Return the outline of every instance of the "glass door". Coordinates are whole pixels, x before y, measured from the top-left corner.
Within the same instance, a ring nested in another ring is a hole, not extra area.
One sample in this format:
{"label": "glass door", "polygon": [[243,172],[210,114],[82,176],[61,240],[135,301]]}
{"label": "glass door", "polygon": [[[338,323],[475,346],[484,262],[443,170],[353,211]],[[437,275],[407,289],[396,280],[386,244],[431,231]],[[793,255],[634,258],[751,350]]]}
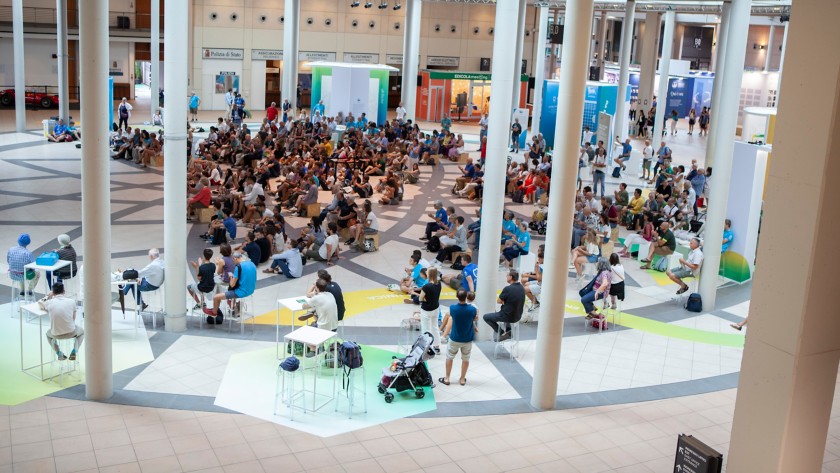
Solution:
{"label": "glass door", "polygon": [[491,90],[490,82],[478,81],[473,81],[471,84],[469,114],[466,116],[479,119],[482,114],[489,113],[490,90]]}

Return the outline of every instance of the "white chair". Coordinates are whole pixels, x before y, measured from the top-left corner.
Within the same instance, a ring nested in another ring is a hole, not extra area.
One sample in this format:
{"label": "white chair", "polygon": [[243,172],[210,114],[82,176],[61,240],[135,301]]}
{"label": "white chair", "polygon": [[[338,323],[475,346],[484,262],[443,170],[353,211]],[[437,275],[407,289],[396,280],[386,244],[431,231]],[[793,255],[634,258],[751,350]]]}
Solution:
{"label": "white chair", "polygon": [[[203,329],[203,326],[205,319],[207,316],[201,308],[197,309],[196,310],[194,300],[190,296],[187,300],[187,310],[190,317],[194,317],[197,312],[197,315],[199,323],[199,330]],[[199,293],[204,303],[204,307],[213,307],[213,300],[214,292],[208,293]]]}
{"label": "white chair", "polygon": [[528,253],[529,254],[519,256],[517,259],[517,265],[515,266],[518,270],[520,274],[533,271],[537,258],[536,254]]}
{"label": "white chair", "polygon": [[[74,360],[67,359],[63,360],[59,360],[56,353],[55,353],[50,346],[50,350],[54,358],[52,362],[58,366],[58,384],[64,386],[64,376],[67,375],[69,376],[75,374],[76,380],[81,380],[78,357]],[[54,339],[59,347],[59,351],[69,357],[75,345],[75,338],[68,338],[64,339]]]}
{"label": "white chair", "polygon": [[[235,320],[240,324],[240,333],[244,336],[245,325],[245,321],[250,318],[252,322],[252,329],[255,322],[256,313],[252,295],[243,298],[239,298],[232,300],[232,305],[226,301],[222,301],[222,308],[224,306],[225,316],[228,320],[228,331],[231,332],[234,321]],[[234,309],[238,303],[239,309],[238,317],[234,317]]]}
{"label": "white chair", "polygon": [[638,244],[638,255],[637,259],[640,261],[647,258],[649,253],[651,243],[646,241],[642,241],[642,242]]}
{"label": "white chair", "polygon": [[608,301],[612,299],[608,297],[605,301],[603,309],[609,320],[609,315],[612,315],[612,324],[620,324],[622,312],[623,299],[616,297],[616,305],[614,309]]}
{"label": "white chair", "polygon": [[508,352],[510,361],[513,361],[518,355],[518,348],[520,339],[519,322],[510,323],[510,338],[505,340],[499,340],[499,337],[506,327],[506,323],[502,322],[499,322],[499,331],[496,335],[496,340],[494,344],[494,359],[498,359],[500,351],[504,349]]}
{"label": "white chair", "polygon": [[[275,401],[274,406],[274,416],[279,415],[278,408],[280,402],[289,409],[289,416],[290,420],[294,420],[294,410],[299,409],[305,414],[306,412],[304,390],[295,390],[296,373],[303,367],[301,366],[296,371],[286,371],[279,364],[276,371]],[[299,400],[299,405],[295,402]]]}
{"label": "white chair", "polygon": [[[21,288],[25,287],[25,282],[12,280],[10,286],[10,317],[15,317],[15,314],[21,310],[19,308],[22,301],[24,304],[34,302],[34,296],[27,295],[26,291],[21,291]],[[24,292],[24,295],[20,296],[20,292]]]}
{"label": "white chair", "polygon": [[159,314],[163,315],[164,311],[165,298],[164,293],[164,285],[153,291],[149,291],[143,292],[142,297],[143,302],[149,306],[144,310],[142,306],[138,308],[141,312],[141,317],[143,313],[147,313],[151,316],[152,322],[152,328],[156,330],[156,319]]}
{"label": "white chair", "polygon": [[[364,413],[367,413],[367,381],[366,372],[364,366],[346,371],[346,388],[344,385],[344,379],[342,383],[342,392],[336,393],[335,412],[338,412],[340,402],[342,398],[347,398],[348,402],[348,418],[352,418],[354,408],[356,399],[356,390],[361,391],[364,409]],[[356,379],[359,375],[361,371],[361,388],[356,388]]]}

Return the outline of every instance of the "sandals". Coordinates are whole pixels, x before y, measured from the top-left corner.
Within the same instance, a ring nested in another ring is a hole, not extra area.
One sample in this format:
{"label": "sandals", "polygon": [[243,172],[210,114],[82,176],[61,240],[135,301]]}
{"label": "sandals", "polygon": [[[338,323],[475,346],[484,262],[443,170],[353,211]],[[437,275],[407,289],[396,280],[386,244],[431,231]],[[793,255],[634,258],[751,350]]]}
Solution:
{"label": "sandals", "polygon": [[263,273],[270,274],[276,274],[276,271],[270,268],[268,269],[263,270]]}
{"label": "sandals", "polygon": [[461,380],[460,379],[459,383],[461,386],[465,386],[466,385],[467,379],[465,378]]}
{"label": "sandals", "polygon": [[740,326],[736,324],[730,324],[730,325],[732,328],[737,330],[740,331],[742,330],[742,326]]}
{"label": "sandals", "polygon": [[445,380],[445,379],[446,378],[442,377],[438,379],[438,383],[439,381],[441,384],[449,386],[450,384],[450,382]]}

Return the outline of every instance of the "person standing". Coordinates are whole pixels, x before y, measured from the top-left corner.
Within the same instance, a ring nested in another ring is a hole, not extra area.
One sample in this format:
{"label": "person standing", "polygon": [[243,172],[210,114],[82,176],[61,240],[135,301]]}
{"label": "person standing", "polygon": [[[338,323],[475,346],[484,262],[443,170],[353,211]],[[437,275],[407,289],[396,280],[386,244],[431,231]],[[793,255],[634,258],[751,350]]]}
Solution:
{"label": "person standing", "polygon": [[593,193],[597,195],[600,182],[601,194],[602,198],[605,194],[605,182],[607,162],[606,153],[605,149],[598,147],[593,164]]}
{"label": "person standing", "polygon": [[652,179],[651,170],[651,164],[653,157],[654,151],[649,140],[645,139],[645,145],[642,152],[642,175],[641,180],[647,180]]}
{"label": "person standing", "polygon": [[734,233],[731,229],[732,223],[730,219],[725,219],[724,229],[723,233],[722,246],[721,253],[725,253],[727,251],[735,237]]}
{"label": "person standing", "polygon": [[[497,341],[503,341],[511,338],[511,324],[519,322],[523,314],[525,301],[526,298],[524,288],[521,284],[518,271],[510,270],[506,277],[507,286],[503,289],[498,298],[497,303],[501,305],[500,311],[486,314],[482,317],[486,323],[491,326],[494,332],[494,339]],[[499,323],[504,323],[503,328]]]}
{"label": "person standing", "polygon": [[515,153],[518,153],[520,149],[519,139],[522,131],[522,127],[517,117],[516,119],[515,117],[514,122],[511,126],[511,138],[512,142],[511,151]]}
{"label": "person standing", "polygon": [[486,137],[489,123],[487,115],[486,113],[482,115],[480,121],[479,119],[480,133],[479,142],[482,143],[484,142],[484,137]]}
{"label": "person standing", "polygon": [[446,135],[449,131],[451,127],[452,123],[452,122],[448,115],[444,114],[442,119],[441,120],[440,124],[444,135]]}
{"label": "person standing", "polygon": [[122,130],[123,129],[128,130],[128,121],[131,115],[131,110],[134,108],[127,101],[126,97],[123,97],[119,106],[118,107],[118,116],[119,120],[118,129]]}
{"label": "person standing", "polygon": [[226,114],[224,119],[231,119],[232,108],[234,103],[234,94],[232,88],[229,88],[225,94]]}
{"label": "person standing", "polygon": [[25,265],[35,262],[35,257],[26,247],[31,243],[31,239],[28,233],[24,233],[19,236],[17,241],[18,245],[9,249],[7,253],[7,263],[9,267],[9,274],[10,278],[15,284],[20,286],[20,296],[24,296],[25,290],[31,297],[40,277],[40,273],[34,270],[24,268]]}
{"label": "person standing", "polygon": [[282,120],[284,123],[288,121],[290,117],[291,105],[288,99],[284,99],[284,101],[282,105]]}
{"label": "person standing", "polygon": [[678,113],[676,110],[672,110],[671,114],[670,115],[671,122],[670,123],[671,133],[672,135],[676,135],[677,131],[676,129],[679,118]]}
{"label": "person standing", "polygon": [[404,107],[402,102],[400,102],[396,109],[396,117],[397,121],[401,124],[405,122],[407,111]]}
{"label": "person standing", "polygon": [[694,128],[697,120],[696,112],[693,107],[689,112],[688,120],[689,128],[688,135],[693,135]]}
{"label": "person standing", "polygon": [[[74,300],[66,297],[64,293],[64,284],[57,281],[44,303],[45,309],[50,318],[50,329],[45,333],[48,342],[55,352],[58,360],[76,360],[78,350],[84,339],[84,330],[75,324],[76,304]],[[69,357],[62,353],[58,345],[57,340],[67,339],[74,338],[74,346]]]}
{"label": "person standing", "polygon": [[195,92],[191,92],[189,100],[189,110],[191,117],[191,122],[197,122],[197,111],[201,101],[199,97],[197,96]]}
{"label": "person standing", "polygon": [[441,284],[438,278],[438,272],[437,268],[432,267],[427,269],[427,283],[420,290],[419,298],[420,304],[420,314],[421,332],[433,334],[433,347],[437,355],[440,353],[440,333],[438,325],[439,303],[441,288]]}
{"label": "person standing", "polygon": [[450,385],[450,377],[454,358],[460,350],[461,358],[461,370],[459,384],[463,387],[467,381],[466,375],[468,370],[473,340],[478,329],[476,325],[477,319],[477,312],[474,306],[466,303],[468,292],[461,288],[457,293],[458,304],[450,306],[449,315],[451,319],[451,328],[449,333],[445,366],[445,376],[437,380],[444,385]]}

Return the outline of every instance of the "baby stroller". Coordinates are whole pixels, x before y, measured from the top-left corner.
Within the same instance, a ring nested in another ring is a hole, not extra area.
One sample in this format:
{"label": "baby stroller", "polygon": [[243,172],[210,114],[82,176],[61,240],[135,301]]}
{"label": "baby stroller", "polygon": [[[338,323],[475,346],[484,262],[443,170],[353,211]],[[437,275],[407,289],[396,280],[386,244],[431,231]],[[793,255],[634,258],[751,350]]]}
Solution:
{"label": "baby stroller", "polygon": [[434,386],[433,379],[424,362],[434,357],[435,353],[431,347],[433,336],[427,332],[418,337],[412,346],[407,356],[402,358],[393,357],[393,362],[391,366],[382,369],[383,374],[378,387],[378,392],[384,395],[385,403],[391,403],[394,398],[394,394],[388,390],[392,389],[398,392],[413,390],[417,399],[425,397],[424,386]]}

